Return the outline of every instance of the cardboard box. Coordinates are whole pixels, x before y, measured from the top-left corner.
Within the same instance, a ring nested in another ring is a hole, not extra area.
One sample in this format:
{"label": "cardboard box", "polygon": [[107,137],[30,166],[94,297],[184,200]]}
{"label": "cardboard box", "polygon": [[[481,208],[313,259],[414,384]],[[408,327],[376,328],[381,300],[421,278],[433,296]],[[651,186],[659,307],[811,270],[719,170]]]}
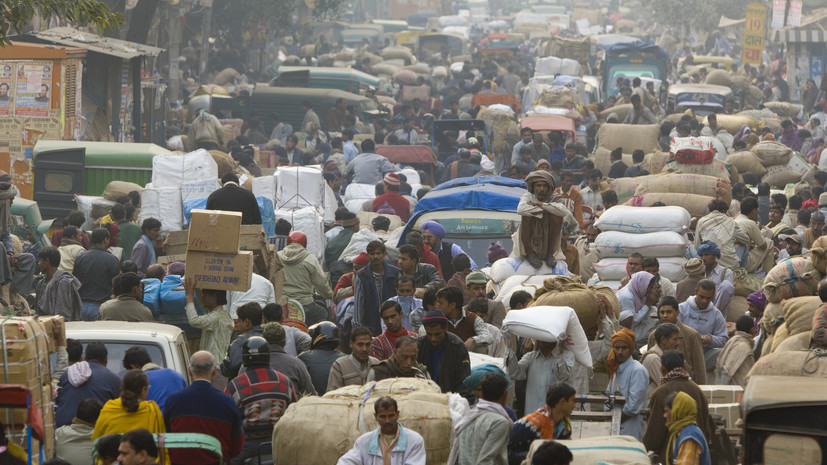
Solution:
{"label": "cardboard box", "polygon": [[239,241],[242,213],[236,212],[213,210],[197,210],[192,210],[188,236],[187,251],[193,251],[208,252],[224,254],[236,254],[239,249]]}
{"label": "cardboard box", "polygon": [[720,404],[709,404],[709,414],[719,414],[726,421],[725,426],[727,428],[734,428],[737,420],[740,419],[740,403],[722,403]]}
{"label": "cardboard box", "polygon": [[[38,317],[38,320],[43,326],[47,340],[49,353],[56,353],[58,348],[57,344],[57,340],[54,336],[54,327],[55,321],[63,321],[63,316],[58,315],[56,316],[42,316]],[[65,328],[63,334],[65,340]]]}
{"label": "cardboard box", "polygon": [[243,251],[236,254],[222,254],[194,251],[188,251],[186,261],[186,276],[195,280],[195,288],[215,289],[233,291],[247,291],[250,287],[254,259],[252,251]]}
{"label": "cardboard box", "polygon": [[743,392],[743,387],[736,385],[701,385],[700,387],[705,396],[710,404],[740,403]]}

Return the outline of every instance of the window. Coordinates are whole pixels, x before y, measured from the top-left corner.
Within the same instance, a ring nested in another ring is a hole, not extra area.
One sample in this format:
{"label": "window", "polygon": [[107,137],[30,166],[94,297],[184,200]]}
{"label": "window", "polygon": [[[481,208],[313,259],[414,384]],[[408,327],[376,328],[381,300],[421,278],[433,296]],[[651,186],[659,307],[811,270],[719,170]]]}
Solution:
{"label": "window", "polygon": [[784,434],[772,434],[765,441],[763,447],[764,465],[785,465],[789,464],[806,465],[820,465],[822,462],[822,455],[819,443],[813,437]]}
{"label": "window", "polygon": [[45,174],[44,181],[46,191],[49,192],[72,193],[73,189],[73,178],[71,173],[54,171],[50,171]]}

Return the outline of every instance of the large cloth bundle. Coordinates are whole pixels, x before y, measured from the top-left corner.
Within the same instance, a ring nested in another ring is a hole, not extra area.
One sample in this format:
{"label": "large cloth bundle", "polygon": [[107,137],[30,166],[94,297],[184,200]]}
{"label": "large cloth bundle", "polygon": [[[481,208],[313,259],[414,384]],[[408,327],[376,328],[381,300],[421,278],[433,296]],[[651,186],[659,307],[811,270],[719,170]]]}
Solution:
{"label": "large cloth bundle", "polygon": [[709,72],[705,80],[705,84],[725,86],[726,87],[732,87],[732,80],[731,76],[727,70],[721,69],[715,69]]}
{"label": "large cloth bundle", "polygon": [[416,85],[417,76],[413,70],[407,69],[400,69],[393,74],[393,80],[403,85]]}
{"label": "large cloth bundle", "polygon": [[396,378],[360,386],[349,386],[327,393],[324,397],[308,396],[289,406],[284,415],[275,426],[273,433],[273,459],[275,465],[302,465],[333,464],[352,447],[360,435],[378,428],[373,413],[373,403],[383,395],[392,395],[398,404],[401,424],[423,436],[428,463],[446,464],[450,453],[453,418],[459,419],[468,408],[458,394],[442,394],[432,381],[404,378]]}
{"label": "large cloth bundle", "polygon": [[752,376],[766,375],[769,376],[799,376],[806,377],[827,378],[827,358],[823,354],[808,350],[806,351],[793,351],[770,353],[766,355],[762,355],[754,364],[747,377],[747,383]]}
{"label": "large cloth bundle", "polygon": [[583,329],[587,332],[594,329],[598,326],[599,303],[594,293],[588,287],[577,280],[566,277],[561,277],[554,279],[548,279],[544,282],[543,287],[537,290],[534,295],[535,299],[533,306],[546,306],[553,305],[573,308]]}
{"label": "large cloth bundle", "polygon": [[559,74],[562,66],[562,59],[555,56],[548,56],[539,58],[538,58],[536,63],[534,76],[553,76]]}
{"label": "large cloth bundle", "polygon": [[735,91],[742,91],[748,88],[750,84],[750,77],[742,74],[738,74],[730,77],[732,81],[731,88]]}
{"label": "large cloth bundle", "polygon": [[808,258],[796,257],[786,260],[776,265],[766,276],[763,288],[768,301],[775,303],[794,297],[815,295],[821,275]]}
{"label": "large cloth bundle", "polygon": [[536,291],[544,287],[544,282],[548,279],[554,279],[558,277],[557,275],[537,275],[531,276],[515,275],[506,279],[503,283],[499,284],[492,282],[492,286],[496,293],[495,300],[503,303],[508,308],[510,304],[511,295],[520,290],[525,291],[534,296]]}
{"label": "large cloth bundle", "polygon": [[578,96],[575,88],[562,86],[552,86],[545,89],[540,96],[538,103],[546,107],[557,108],[573,108],[578,101]]}
{"label": "large cloth bundle", "polygon": [[823,274],[827,272],[827,236],[821,236],[813,242],[811,249],[810,247],[811,261],[816,269]]}
{"label": "large cloth bundle", "polygon": [[738,319],[742,316],[747,314],[749,306],[748,307],[748,302],[745,297],[736,295],[732,299],[729,304],[727,308],[727,313],[726,318],[727,322],[736,323]]}
{"label": "large cloth bundle", "polygon": [[763,100],[763,94],[762,90],[758,87],[754,85],[748,85],[745,90],[744,97],[744,102],[746,107],[757,108]]}
{"label": "large cloth bundle", "polygon": [[395,59],[402,59],[410,61],[412,58],[412,51],[408,47],[388,47],[382,50],[381,53],[382,58],[386,60]]}
{"label": "large cloth bundle", "polygon": [[772,141],[762,141],[752,147],[751,150],[765,167],[780,165],[786,165],[792,156],[792,150],[788,147],[778,142]]}
{"label": "large cloth bundle", "polygon": [[674,157],[677,162],[689,164],[709,164],[715,156],[715,151],[711,141],[693,137],[676,137],[672,139],[670,146],[670,154]]}
{"label": "large cloth bundle", "polygon": [[115,202],[121,197],[125,196],[132,191],[136,191],[140,194],[142,190],[141,186],[134,183],[123,181],[111,181],[106,187],[104,191],[101,195],[104,199]]}
{"label": "large cloth bundle", "polygon": [[782,166],[771,166],[761,178],[761,182],[769,184],[773,188],[784,189],[786,185],[795,183],[801,180],[804,177],[794,169],[787,166]]}
{"label": "large cloth bundle", "polygon": [[[746,110],[737,114],[751,116],[756,122],[756,124],[769,128],[774,133],[775,133],[781,130],[781,119],[774,113],[768,109],[762,109],[760,110],[755,109],[751,110]],[[749,94],[754,91],[748,90]],[[761,92],[759,88],[758,92]]]}
{"label": "large cloth bundle", "polygon": [[812,336],[811,332],[804,332],[789,337],[775,347],[772,351],[772,353],[798,351],[805,351],[809,349]]}
{"label": "large cloth bundle", "polygon": [[509,108],[502,105],[493,105],[489,107],[483,107],[478,114],[478,119],[484,120],[491,131],[492,137],[492,145],[494,153],[501,153],[504,149],[507,136],[517,128],[516,124],[513,120],[514,112]]}
{"label": "large cloth bundle", "polygon": [[314,207],[306,207],[298,209],[279,209],[275,210],[275,219],[282,218],[290,222],[293,226],[292,231],[302,231],[307,237],[307,250],[318,259],[321,261],[324,253],[324,223],[322,214]]}
{"label": "large cloth bundle", "polygon": [[622,204],[628,201],[634,196],[636,191],[643,180],[650,176],[642,176],[633,178],[627,177],[609,180],[609,190],[615,191],[619,203]]}
{"label": "large cloth bundle", "polygon": [[229,67],[224,69],[214,76],[214,83],[220,86],[223,86],[228,84],[232,84],[236,79],[240,79],[241,77],[240,73],[234,69]]}
{"label": "large cloth bundle", "polygon": [[753,273],[748,273],[744,270],[735,270],[735,280],[734,284],[735,290],[735,295],[738,296],[746,297],[755,292],[762,289],[764,277]]}
{"label": "large cloth bundle", "polygon": [[292,209],[310,207],[324,208],[325,190],[325,183],[320,169],[308,167],[286,167],[279,169],[276,174],[277,194],[277,209]]}
{"label": "large cloth bundle", "polygon": [[393,76],[399,69],[399,67],[389,63],[384,62],[380,62],[371,66],[371,73],[377,75],[382,75]]}
{"label": "large cloth bundle", "polygon": [[691,215],[684,207],[670,206],[644,209],[628,206],[615,206],[605,211],[596,222],[595,226],[602,231],[614,231],[639,234],[664,231],[685,232],[689,230]]}
{"label": "large cloth bundle", "polygon": [[725,165],[721,160],[713,159],[711,163],[707,164],[690,164],[673,161],[666,164],[666,168],[674,170],[676,172],[690,174],[698,174],[710,176],[713,176],[730,181],[730,174]]}
{"label": "large cloth bundle", "polygon": [[755,154],[750,151],[740,151],[742,152],[737,152],[730,155],[726,158],[726,163],[734,166],[738,169],[739,173],[753,173],[759,176],[763,176],[767,173],[767,169],[761,162]]}
{"label": "large cloth bundle", "polygon": [[610,115],[615,114],[617,119],[617,123],[624,121],[629,112],[633,109],[631,104],[621,104],[605,109],[600,112],[598,116],[600,121],[606,121]]}
{"label": "large cloth bundle", "polygon": [[[652,462],[648,457],[646,448],[642,443],[632,436],[609,436],[605,437],[595,437],[584,439],[565,440],[561,442],[571,451],[573,459],[569,465],[620,464],[627,464],[644,465]],[[534,453],[546,440],[535,440],[531,444],[527,457],[523,463],[528,464],[532,463]]]}
{"label": "large cloth bundle", "polygon": [[[215,162],[218,168],[218,176],[222,177],[226,174],[234,171],[236,167],[235,162],[231,156],[226,153],[219,150],[209,150],[209,152]],[[231,126],[224,126],[225,129]],[[234,134],[230,139],[235,138]]]}
{"label": "large cloth bundle", "polygon": [[[601,281],[619,281],[628,276],[627,267],[626,269],[628,258],[606,258],[602,259],[595,264],[595,269]],[[659,265],[659,274],[664,277],[675,283],[685,278],[686,274],[683,266],[686,261],[685,257],[658,257]]]}
{"label": "large cloth bundle", "polygon": [[669,159],[669,155],[670,154],[656,150],[651,154],[647,154],[644,159],[645,163],[648,167],[650,174],[657,174],[661,173],[664,169]]}
{"label": "large cloth bundle", "polygon": [[650,207],[656,203],[662,203],[666,205],[678,206],[687,210],[692,217],[701,217],[706,214],[707,206],[714,198],[709,196],[694,194],[664,193],[648,193],[634,196],[624,205],[635,207]]}
{"label": "large cloth bundle", "polygon": [[619,301],[616,295],[616,290],[605,284],[601,283],[602,284],[593,284],[588,287],[596,294],[599,295],[604,296],[609,303],[611,308],[611,312],[613,313],[615,318],[618,318],[620,314],[620,308]]}
{"label": "large cloth bundle", "polygon": [[176,153],[155,156],[152,161],[152,184],[154,188],[179,188],[183,182],[200,179],[218,178],[218,167],[209,152],[202,149],[197,150],[186,154]]}
{"label": "large cloth bundle", "polygon": [[661,232],[636,234],[613,231],[607,231],[599,234],[596,239],[593,248],[599,258],[628,258],[631,254],[637,252],[652,257],[662,257],[681,256],[685,254],[688,242],[684,235],[676,232]]}
{"label": "large cloth bundle", "polygon": [[605,124],[600,127],[597,136],[598,146],[606,148],[610,150],[620,147],[626,152],[630,153],[636,150],[642,150],[648,154],[658,147],[659,125],[653,125],[610,124]]}
{"label": "large cloth bundle", "polygon": [[[734,135],[738,133],[744,125],[748,125],[753,131],[757,126],[755,119],[751,116],[738,114],[735,115],[720,114],[716,115],[718,127],[726,130],[729,134]],[[704,124],[708,124],[708,120],[704,118]]]}
{"label": "large cloth bundle", "polygon": [[275,203],[276,203],[276,184],[277,186],[276,176],[270,175],[253,178],[252,181],[252,191],[254,195],[258,197],[260,196],[266,198]]}
{"label": "large cloth bundle", "polygon": [[521,259],[517,257],[508,257],[496,261],[491,267],[489,271],[489,276],[495,283],[502,283],[510,277],[517,275],[521,276],[544,275],[553,275],[553,269],[543,262],[540,268],[535,268],[526,260]]}
{"label": "large cloth bundle", "polygon": [[764,313],[760,321],[760,325],[768,335],[773,335],[782,322],[783,324],[784,310],[782,304],[779,302],[768,302],[765,307]]}
{"label": "large cloth bundle", "polygon": [[589,368],[593,366],[592,358],[588,348],[588,342],[585,332],[578,319],[576,312],[571,307],[557,306],[533,306],[522,310],[513,310],[507,313],[503,323],[503,329],[515,335],[542,341],[564,343],[569,337],[572,343],[565,348],[573,352],[577,363]]}
{"label": "large cloth bundle", "polygon": [[823,303],[818,296],[805,296],[786,300],[781,302],[784,311],[786,330],[790,336],[806,332],[810,332],[813,328],[814,318],[822,306]]}
{"label": "large cloth bundle", "polygon": [[731,195],[731,185],[729,181],[718,177],[699,174],[683,173],[674,173],[642,178],[640,183],[634,195],[641,195],[649,193],[669,193],[692,194],[714,197],[717,197],[729,204],[732,200]]}
{"label": "large cloth bundle", "polygon": [[[214,178],[210,179],[204,179],[184,182],[181,186],[181,195],[184,217],[184,224],[189,226],[190,216],[190,210],[197,208],[205,208],[209,195],[216,190],[220,188],[219,181]],[[260,178],[254,178],[253,182]],[[266,179],[269,177],[265,177],[261,179]]]}
{"label": "large cloth bundle", "polygon": [[765,102],[764,107],[768,109],[782,118],[791,118],[797,116],[801,111],[803,106],[787,102]]}
{"label": "large cloth bundle", "polygon": [[[142,190],[140,216],[138,220],[140,224],[146,219],[151,217],[160,220],[162,225],[162,230],[169,231],[178,231],[183,229],[183,205],[181,197],[181,189],[177,187],[170,187],[158,188],[148,185]],[[160,158],[157,155],[155,159]]]}

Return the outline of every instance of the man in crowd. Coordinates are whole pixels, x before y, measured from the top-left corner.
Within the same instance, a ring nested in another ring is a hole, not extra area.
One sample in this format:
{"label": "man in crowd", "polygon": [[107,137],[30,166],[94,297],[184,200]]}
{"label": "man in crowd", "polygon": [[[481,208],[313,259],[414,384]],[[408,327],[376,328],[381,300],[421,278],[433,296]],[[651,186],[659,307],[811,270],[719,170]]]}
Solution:
{"label": "man in crowd", "polygon": [[351,354],[337,359],[333,362],[327,383],[327,392],[332,391],[341,387],[351,385],[364,385],[372,375],[373,367],[380,361],[370,355],[372,339],[370,329],[362,326],[356,326],[351,330],[350,341]]}
{"label": "man in crowd", "polygon": [[221,374],[229,380],[238,375],[239,370],[243,363],[242,350],[243,344],[248,338],[262,335],[263,329],[261,325],[262,319],[262,311],[260,305],[254,302],[249,302],[238,309],[238,320],[235,328],[241,334],[232,341],[226,352],[226,356],[221,364],[220,368]]}
{"label": "man in crowd", "polygon": [[426,461],[425,443],[421,435],[413,430],[403,427],[399,422],[399,411],[397,403],[392,397],[384,396],[376,400],[374,404],[374,417],[379,426],[376,430],[364,434],[357,439],[352,449],[339,459],[336,465],[362,465],[378,463],[389,464],[424,465]]}
{"label": "man in crowd", "polygon": [[152,362],[148,352],[143,346],[133,346],[126,350],[124,354],[122,363],[125,370],[131,370],[135,369],[142,370],[146,374],[150,384],[149,389],[147,393],[146,400],[154,401],[163,412],[167,398],[171,395],[185,388],[186,386],[186,381],[182,375],[176,371],[170,368],[164,368]]}
{"label": "man in crowd", "polygon": [[108,359],[108,353],[104,344],[99,342],[92,342],[86,346],[84,360],[71,365],[67,371],[62,375],[58,384],[58,393],[56,399],[55,427],[59,427],[70,424],[81,402],[86,399],[96,399],[103,405],[109,400],[117,398],[120,392],[121,379],[106,367]]}
{"label": "man in crowd", "polygon": [[732,269],[738,268],[740,264],[735,248],[736,244],[749,244],[749,237],[740,229],[735,221],[726,214],[730,206],[725,202],[718,200],[712,200],[708,207],[710,213],[699,219],[695,231],[695,245],[698,249],[706,242],[713,242],[718,249],[718,260],[725,268]]}
{"label": "man in crowd", "polygon": [[77,412],[71,423],[55,429],[55,457],[64,460],[73,465],[92,465],[92,453],[93,445],[91,438],[95,424],[99,416],[102,404],[98,399],[90,398],[81,401],[77,408]]}
{"label": "man in crowd", "polygon": [[305,314],[305,322],[307,326],[329,319],[329,310],[314,302],[314,292],[326,299],[332,299],[333,294],[329,284],[325,278],[324,273],[318,259],[307,251],[307,235],[296,230],[288,236],[287,247],[276,253],[284,266],[284,295],[297,301],[303,306]]}
{"label": "man in crowd", "polygon": [[612,349],[606,361],[607,373],[609,377],[609,383],[607,391],[611,394],[618,393],[625,397],[626,401],[623,407],[623,417],[620,427],[620,434],[632,436],[639,440],[643,437],[644,421],[643,411],[646,407],[648,379],[648,373],[645,367],[631,357],[635,347],[635,333],[627,328],[623,328],[611,337]]}
{"label": "man in crowd", "polygon": [[137,273],[142,279],[145,275],[147,267],[157,262],[154,243],[160,236],[161,223],[158,219],[152,218],[145,218],[141,225],[141,236],[133,246],[130,259],[134,262],[138,269]]}
{"label": "man in crowd", "polygon": [[270,359],[270,350],[267,341],[258,335],[245,340],[242,346],[242,360],[246,369],[228,383],[225,393],[232,397],[237,407],[242,414],[242,423],[245,437],[242,451],[231,461],[232,465],[243,465],[248,458],[257,457],[261,444],[272,441],[272,432],[275,425],[282,416],[290,404],[298,400],[294,385],[284,374],[276,372],[269,367]]}
{"label": "man in crowd", "polygon": [[774,265],[772,241],[763,236],[757,223],[758,215],[758,200],[754,197],[746,197],[741,202],[740,209],[740,213],[734,220],[739,229],[745,233],[749,241],[745,244],[736,244],[736,253],[739,255],[741,267],[745,268],[749,273],[760,269],[767,273],[771,270]]}
{"label": "man in crowd", "polygon": [[[558,194],[553,194],[554,182],[550,173],[541,170],[530,173],[526,178],[528,192],[522,195],[518,207],[518,212],[522,217],[519,231],[520,243],[519,256],[524,257],[536,268],[541,267],[544,262],[553,268],[556,264],[557,259],[564,259],[560,246],[561,227],[568,214],[572,227],[576,223],[570,213],[562,203],[562,197]],[[443,276],[445,270],[443,265]]]}
{"label": "man in crowd", "polygon": [[151,311],[142,303],[143,299],[143,292],[142,281],[136,273],[129,272],[118,275],[113,282],[113,292],[115,297],[105,302],[100,306],[99,315],[101,320],[109,320],[135,322],[151,322],[155,321]]}
{"label": "man in crowd", "polygon": [[515,422],[509,433],[508,447],[510,460],[524,460],[532,442],[536,440],[569,439],[572,433],[572,426],[569,418],[576,405],[575,397],[576,391],[572,386],[564,382],[559,382],[550,386],[547,391],[544,405],[540,408]]}
{"label": "man in crowd", "polygon": [[108,230],[104,228],[97,228],[92,233],[90,237],[91,248],[79,256],[76,261],[72,272],[82,285],[78,291],[83,306],[81,314],[84,321],[94,321],[98,319],[100,305],[112,296],[112,281],[120,272],[118,259],[107,251],[110,245],[110,235]]}
{"label": "man in crowd", "polygon": [[362,325],[368,327],[374,335],[379,335],[382,331],[379,312],[379,305],[395,295],[399,269],[385,263],[386,249],[385,244],[377,239],[367,244],[366,249],[371,263],[356,274],[354,289],[355,308],[353,321],[353,325]]}
{"label": "man in crowd", "polygon": [[461,290],[455,286],[449,286],[438,291],[436,307],[441,310],[448,321],[447,330],[458,337],[463,341],[467,350],[469,350],[476,345],[481,345],[485,346],[493,342],[493,335],[491,335],[483,319],[472,313],[467,311],[463,308],[464,300],[464,296]]}
{"label": "man in crowd", "polygon": [[437,269],[432,265],[425,263],[420,263],[420,254],[418,249],[409,243],[407,243],[399,247],[399,257],[397,260],[397,265],[400,270],[400,278],[405,277],[411,278],[416,292],[422,295],[427,288],[439,286],[445,284]]}
{"label": "man in crowd", "polygon": [[324,255],[325,264],[328,268],[339,259],[342,253],[349,243],[354,234],[358,232],[360,228],[360,222],[354,213],[347,211],[342,213],[341,220],[342,230],[326,243]]}
{"label": "man in crowd", "polygon": [[251,275],[250,286],[247,291],[227,291],[226,298],[227,302],[226,307],[233,319],[237,319],[237,312],[238,308],[248,303],[253,302],[264,305],[275,303],[275,291],[272,282],[266,278],[255,272]]}
{"label": "man in crowd", "polygon": [[411,209],[411,205],[406,198],[399,194],[401,182],[399,175],[392,173],[386,173],[383,179],[385,187],[385,193],[375,198],[373,202],[371,211],[376,212],[384,208],[390,208],[402,221],[406,223],[410,217]]}
{"label": "man in crowd", "polygon": [[153,435],[146,429],[141,428],[132,430],[125,433],[121,436],[118,451],[117,462],[122,465],[153,465],[157,463],[158,455],[158,448],[155,442]]}
{"label": "man in crowd", "polygon": [[60,253],[57,248],[49,246],[40,250],[37,255],[38,265],[45,278],[37,285],[37,299],[36,311],[38,315],[59,315],[64,317],[66,321],[81,321],[82,303],[78,290],[83,286],[80,281],[70,273],[59,269],[60,259]]}
{"label": "man in crowd", "polygon": [[746,387],[746,378],[755,361],[754,353],[754,339],[756,331],[754,321],[750,315],[742,315],[736,322],[736,332],[725,344],[719,356],[715,371],[716,376],[715,384],[732,384]]}
{"label": "man in crowd", "polygon": [[502,328],[502,323],[506,315],[506,311],[502,302],[492,300],[487,298],[486,293],[487,279],[482,272],[477,271],[469,274],[466,278],[466,284],[467,292],[471,300],[477,299],[481,299],[485,300],[488,308],[488,323],[498,328]]}
{"label": "man in crowd", "polygon": [[[167,431],[175,433],[202,433],[215,437],[221,443],[222,457],[226,460],[231,460],[241,452],[244,440],[244,433],[239,409],[231,397],[212,386],[217,373],[217,361],[210,352],[201,350],[191,355],[188,369],[192,382],[189,386],[169,396],[163,411]],[[217,457],[202,449],[169,449],[170,458],[173,463],[184,465],[199,465],[217,463]]]}
{"label": "man in crowd", "polygon": [[715,307],[713,300],[715,293],[715,283],[707,279],[700,281],[694,295],[679,305],[679,319],[685,324],[694,329],[700,334],[703,347],[705,363],[708,371],[712,371],[716,365],[718,356],[727,339],[727,330],[725,316]]}
{"label": "man in crowd", "polygon": [[407,377],[425,379],[430,379],[427,367],[417,361],[418,353],[418,346],[416,338],[411,336],[400,336],[395,343],[395,349],[391,357],[378,363],[373,370],[374,375],[373,380],[378,381],[389,378],[402,378]]}
{"label": "man in crowd", "polygon": [[361,142],[362,153],[357,156],[352,162],[348,163],[348,176],[352,183],[365,184],[375,184],[381,180],[386,174],[396,172],[397,169],[386,157],[373,153],[375,149],[375,142],[371,139],[367,139]]}
{"label": "man in crowd", "polygon": [[[658,312],[660,320],[660,324],[672,324],[678,327],[679,331],[679,339],[680,343],[676,349],[682,353],[686,362],[686,367],[692,378],[699,384],[706,384],[706,366],[704,360],[703,346],[700,335],[697,331],[681,322],[680,318],[680,311],[678,301],[673,297],[664,297],[658,304]],[[654,332],[649,335],[648,346],[652,347],[657,344]]]}
{"label": "man in crowd", "polygon": [[337,359],[346,355],[337,350],[340,344],[340,335],[339,328],[333,323],[325,321],[312,326],[308,330],[309,334],[312,340],[312,345],[310,350],[302,352],[298,357],[306,366],[310,375],[315,389],[317,393],[325,393],[327,390],[327,385],[332,365]]}
{"label": "man in crowd", "polygon": [[719,261],[721,255],[721,251],[715,242],[706,242],[697,249],[705,269],[704,277],[714,282],[716,286],[716,292],[713,303],[723,312],[725,312],[734,294],[734,274],[732,269],[724,267]]}
{"label": "man in crowd", "polygon": [[650,347],[640,360],[643,365],[647,370],[649,374],[648,397],[651,397],[652,394],[659,385],[662,376],[661,369],[661,357],[666,351],[679,349],[680,341],[680,330],[676,325],[669,323],[663,323],[656,327],[653,332],[656,344]]}
{"label": "man in crowd", "polygon": [[[458,245],[444,240],[446,233],[445,228],[439,223],[435,221],[426,221],[422,226],[422,234],[425,244],[429,246],[431,251],[437,256],[440,264],[440,268],[443,278],[449,278],[453,276],[456,271],[452,265],[452,258],[460,254],[465,254],[464,250]],[[471,268],[475,270],[478,266],[471,260]],[[423,262],[428,263],[424,259]]]}
{"label": "man in crowd", "polygon": [[644,107],[641,98],[639,94],[635,94],[631,96],[632,110],[627,115],[622,124],[657,124],[657,119],[649,108]]}
{"label": "man in crowd", "polygon": [[504,363],[507,372],[510,378],[516,381],[526,380],[525,399],[525,412],[533,412],[544,405],[547,392],[552,385],[559,382],[570,382],[575,361],[573,352],[566,350],[566,345],[555,341],[537,341],[534,350],[524,355],[519,361],[511,348],[507,348]]}
{"label": "man in crowd", "polygon": [[465,345],[459,337],[447,331],[449,321],[441,310],[432,310],[425,313],[422,322],[425,332],[425,337],[420,338],[418,342],[418,361],[427,367],[430,377],[439,385],[443,392],[458,392],[467,398],[473,395],[466,391],[462,383],[465,378],[470,375],[470,359]]}
{"label": "man in crowd", "polygon": [[493,372],[485,375],[480,382],[481,397],[474,407],[454,428],[456,439],[452,447],[449,462],[459,465],[472,465],[486,463],[504,465],[508,463],[507,450],[508,434],[513,424],[504,407],[507,398],[509,381],[500,373]]}
{"label": "man in crowd", "polygon": [[299,395],[315,395],[317,394],[308,371],[306,365],[295,356],[285,352],[284,347],[286,343],[286,335],[285,328],[279,322],[270,322],[263,325],[262,336],[268,342],[270,351],[270,368],[288,377]]}
{"label": "man in crowd", "polygon": [[385,329],[383,333],[373,338],[370,351],[370,355],[380,361],[388,359],[393,355],[396,341],[399,337],[406,336],[410,336],[416,338],[417,334],[409,330],[403,326],[403,311],[401,306],[398,302],[391,300],[387,300],[381,305],[379,310]]}

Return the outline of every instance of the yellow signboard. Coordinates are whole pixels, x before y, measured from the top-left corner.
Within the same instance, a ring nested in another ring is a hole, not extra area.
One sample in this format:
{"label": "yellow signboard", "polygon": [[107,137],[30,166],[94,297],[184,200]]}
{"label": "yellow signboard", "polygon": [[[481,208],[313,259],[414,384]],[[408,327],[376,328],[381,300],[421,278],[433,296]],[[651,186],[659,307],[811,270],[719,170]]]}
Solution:
{"label": "yellow signboard", "polygon": [[766,23],[766,6],[758,3],[749,3],[746,7],[745,29],[743,51],[742,64],[760,64],[762,60]]}

